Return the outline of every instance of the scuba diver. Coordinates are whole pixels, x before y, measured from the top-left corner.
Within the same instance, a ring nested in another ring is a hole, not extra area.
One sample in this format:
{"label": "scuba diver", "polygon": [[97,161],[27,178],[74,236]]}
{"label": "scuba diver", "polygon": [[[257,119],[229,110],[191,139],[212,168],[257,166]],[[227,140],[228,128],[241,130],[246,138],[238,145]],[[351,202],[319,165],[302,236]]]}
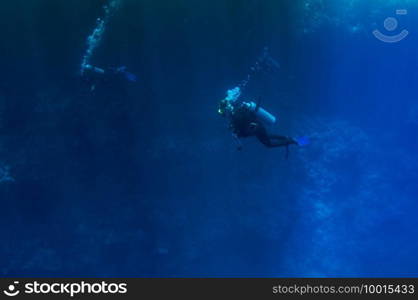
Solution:
{"label": "scuba diver", "polygon": [[288,154],[289,145],[305,146],[311,143],[307,137],[294,138],[283,136],[273,134],[269,132],[268,127],[276,123],[276,117],[271,114],[260,106],[259,101],[256,103],[251,101],[247,102],[239,100],[243,89],[245,89],[249,83],[261,73],[276,73],[281,66],[275,59],[270,56],[268,47],[264,47],[262,53],[257,59],[254,65],[250,68],[250,72],[242,82],[235,88],[227,91],[227,97],[220,101],[218,109],[219,114],[228,119],[229,123],[229,128],[233,131],[233,136],[238,145],[238,150],[242,150],[242,144],[240,139],[243,138],[254,136],[265,146],[269,148],[286,147],[286,158]]}
{"label": "scuba diver", "polygon": [[229,128],[233,131],[233,136],[238,145],[238,150],[242,150],[242,144],[239,138],[244,138],[254,136],[265,146],[269,148],[286,147],[288,155],[288,147],[291,145],[306,146],[309,142],[308,138],[304,137],[300,138],[294,138],[272,134],[268,131],[267,127],[276,123],[276,117],[271,114],[254,102],[250,102],[240,101],[241,89],[237,87],[227,92],[227,97],[220,101],[218,111],[219,114],[228,119],[229,123]]}
{"label": "scuba diver", "polygon": [[137,82],[137,76],[127,71],[127,67],[123,66],[115,68],[109,68],[105,69],[93,66],[89,64],[83,66],[81,75],[83,79],[90,87],[90,92],[95,92],[96,86],[100,83],[112,81],[122,81]]}

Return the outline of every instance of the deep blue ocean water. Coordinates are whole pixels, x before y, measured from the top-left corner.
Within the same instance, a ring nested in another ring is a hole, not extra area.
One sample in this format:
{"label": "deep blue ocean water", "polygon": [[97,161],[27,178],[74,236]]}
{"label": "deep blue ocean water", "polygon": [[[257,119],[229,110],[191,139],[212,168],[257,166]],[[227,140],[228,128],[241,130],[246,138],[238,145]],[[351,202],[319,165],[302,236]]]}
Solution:
{"label": "deep blue ocean water", "polygon": [[[169,1],[123,0],[107,22],[103,38],[92,56],[92,63],[105,67],[127,66],[138,78],[137,83],[112,81],[98,85],[93,92],[85,88],[79,74],[81,60],[86,50],[86,40],[93,30],[106,2],[102,0],[14,0],[0,4],[0,202],[0,276],[119,277],[378,277],[418,276],[418,138],[418,5],[415,1],[361,0],[216,0],[208,1],[174,0]],[[218,101],[244,78],[265,46],[281,66],[279,72],[263,74],[251,81],[243,97],[262,99],[262,105],[279,117],[277,133],[293,136],[308,135],[313,142],[307,148],[292,148],[288,160],[283,149],[266,149],[254,139],[245,140],[243,152],[236,150],[226,123],[217,113]],[[377,29],[389,36],[408,29],[409,35],[397,43],[386,43],[377,39],[371,32]],[[392,33],[383,26],[389,16],[399,21]],[[407,14],[396,14],[396,9],[407,9]]]}

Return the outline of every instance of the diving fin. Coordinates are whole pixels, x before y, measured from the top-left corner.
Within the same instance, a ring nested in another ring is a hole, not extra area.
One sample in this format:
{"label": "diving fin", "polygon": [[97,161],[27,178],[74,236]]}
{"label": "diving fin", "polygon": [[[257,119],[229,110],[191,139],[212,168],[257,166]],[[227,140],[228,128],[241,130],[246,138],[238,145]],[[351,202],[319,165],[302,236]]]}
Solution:
{"label": "diving fin", "polygon": [[308,137],[304,136],[303,137],[299,137],[294,140],[297,142],[298,146],[306,146],[310,144],[310,139]]}
{"label": "diving fin", "polygon": [[137,81],[137,76],[135,74],[125,71],[124,74],[125,77],[128,81],[135,82]]}

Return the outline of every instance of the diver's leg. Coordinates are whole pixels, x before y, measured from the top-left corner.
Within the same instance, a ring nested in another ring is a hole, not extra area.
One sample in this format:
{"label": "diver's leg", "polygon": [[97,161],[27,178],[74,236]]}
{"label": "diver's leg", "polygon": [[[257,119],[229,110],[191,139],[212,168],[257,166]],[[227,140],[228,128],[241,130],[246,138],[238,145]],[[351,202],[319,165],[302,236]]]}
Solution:
{"label": "diver's leg", "polygon": [[256,130],[255,133],[255,135],[260,142],[267,147],[271,148],[275,147],[267,131],[264,127],[259,125]]}
{"label": "diver's leg", "polygon": [[288,137],[268,134],[267,130],[263,127],[261,126],[257,129],[256,134],[255,134],[259,141],[267,147],[272,148],[281,147],[285,147],[293,144],[297,145],[297,142],[293,139]]}
{"label": "diver's leg", "polygon": [[258,135],[256,136],[259,141],[264,145],[269,148],[273,148],[275,147],[273,143],[271,141],[268,136],[260,136]]}
{"label": "diver's leg", "polygon": [[297,145],[298,143],[293,139],[289,137],[283,136],[273,135],[269,135],[270,140],[274,147],[280,147],[292,145]]}

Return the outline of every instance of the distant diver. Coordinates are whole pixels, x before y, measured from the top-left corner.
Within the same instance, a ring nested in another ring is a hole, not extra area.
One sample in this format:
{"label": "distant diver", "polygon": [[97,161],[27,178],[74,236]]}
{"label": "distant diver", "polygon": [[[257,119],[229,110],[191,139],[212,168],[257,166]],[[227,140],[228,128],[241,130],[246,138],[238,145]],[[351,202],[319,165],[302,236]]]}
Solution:
{"label": "distant diver", "polygon": [[136,82],[137,78],[133,73],[128,72],[126,67],[122,66],[117,68],[102,68],[92,65],[91,61],[96,51],[102,40],[108,24],[113,15],[115,14],[121,4],[121,0],[104,0],[105,4],[103,6],[103,16],[96,19],[96,25],[91,33],[87,38],[86,43],[87,47],[82,58],[80,73],[82,80],[89,85],[90,91],[94,91],[98,83],[105,82],[109,82],[121,79],[125,81]]}
{"label": "distant diver", "polygon": [[239,99],[241,92],[240,88],[237,87],[227,92],[227,97],[220,101],[218,111],[219,114],[225,117],[229,120],[229,126],[238,145],[238,150],[242,150],[242,144],[239,138],[244,138],[254,136],[265,146],[269,148],[284,147],[288,148],[291,145],[306,146],[309,142],[308,138],[304,137],[300,138],[294,138],[272,134],[268,131],[267,126],[272,125],[276,123],[276,117],[271,114],[254,102],[248,102],[240,101]]}
{"label": "distant diver", "polygon": [[115,68],[109,68],[105,69],[88,64],[84,66],[82,76],[83,80],[88,83],[90,87],[90,91],[93,92],[96,88],[97,84],[102,83],[113,81],[121,81],[137,82],[137,76],[132,73],[127,71],[127,67],[123,66]]}

